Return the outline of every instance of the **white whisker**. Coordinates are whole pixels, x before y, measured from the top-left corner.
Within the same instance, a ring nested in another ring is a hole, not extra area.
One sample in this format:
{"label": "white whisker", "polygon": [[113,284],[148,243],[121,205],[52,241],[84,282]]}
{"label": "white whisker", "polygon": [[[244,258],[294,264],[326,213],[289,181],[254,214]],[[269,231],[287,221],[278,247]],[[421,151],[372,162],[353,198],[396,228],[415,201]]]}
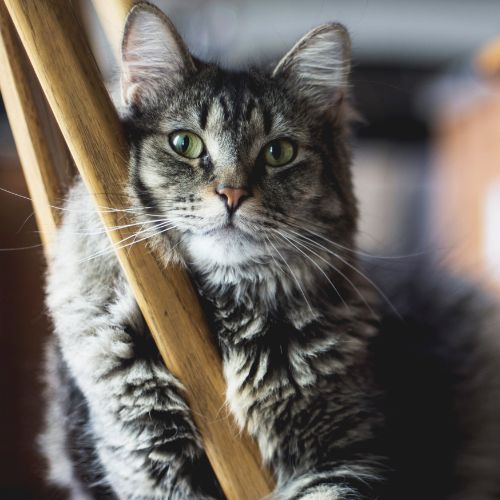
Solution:
{"label": "white whisker", "polygon": [[[286,272],[276,260],[272,252],[270,252],[270,255],[274,262],[277,267],[285,274]],[[269,244],[271,244],[269,238],[265,233],[264,236],[264,237]]]}
{"label": "white whisker", "polygon": [[27,246],[20,247],[4,248],[0,248],[0,252],[11,252],[18,251],[29,250],[42,247],[43,246],[40,242],[39,244],[35,244]]}
{"label": "white whisker", "polygon": [[282,255],[269,238],[269,241],[271,245],[275,250],[283,262],[289,270],[291,274],[307,304],[312,315],[314,315],[314,312],[309,301],[306,296],[300,283],[296,276],[293,272],[290,266],[286,261]]}
{"label": "white whisker", "polygon": [[[348,247],[332,240],[320,233],[310,230],[311,225],[321,231],[327,230],[327,228],[319,226],[310,221],[311,220],[305,221],[289,216],[281,216],[284,218],[279,221],[294,228],[306,231],[312,235],[317,237],[342,250],[364,257],[373,259],[388,260],[399,260],[405,258],[410,258],[425,255],[426,252],[417,252],[399,255],[378,255],[365,252],[355,248]],[[295,225],[292,221],[295,221]]]}
{"label": "white whisker", "polygon": [[[113,242],[109,247],[94,254],[78,262],[82,263],[89,261],[99,256],[104,255],[110,254],[114,251],[125,248],[131,245],[136,243],[153,237],[164,232],[164,227],[166,231],[177,227],[169,221],[167,221],[152,227],[146,228],[145,230],[139,231],[133,234],[128,236],[117,242]],[[121,245],[126,241],[137,238],[138,235],[150,232],[157,229],[162,229],[162,231],[158,231],[138,240],[134,240],[126,245]]]}
{"label": "white whisker", "polygon": [[386,295],[380,288],[380,287],[354,265],[352,264],[346,259],[319,243],[310,238],[309,238],[294,231],[290,230],[299,237],[309,242],[317,247],[321,248],[325,251],[338,259],[364,279],[375,289],[391,308],[396,315],[401,319],[401,315],[394,305]]}
{"label": "white whisker", "polygon": [[[293,241],[286,236],[281,231],[277,233],[286,241],[287,241],[303,255],[314,265],[318,268],[333,288],[340,299],[345,306],[350,310],[350,308],[336,287],[331,280],[320,266],[309,256],[294,244]],[[295,241],[300,244],[296,239]]]}
{"label": "white whisker", "polygon": [[307,249],[316,256],[324,262],[331,268],[347,281],[357,294],[373,316],[377,316],[369,303],[366,298],[358,288],[348,276],[344,272],[339,269],[332,263],[327,260],[322,256],[313,250],[304,243],[297,240],[295,240],[298,244]]}

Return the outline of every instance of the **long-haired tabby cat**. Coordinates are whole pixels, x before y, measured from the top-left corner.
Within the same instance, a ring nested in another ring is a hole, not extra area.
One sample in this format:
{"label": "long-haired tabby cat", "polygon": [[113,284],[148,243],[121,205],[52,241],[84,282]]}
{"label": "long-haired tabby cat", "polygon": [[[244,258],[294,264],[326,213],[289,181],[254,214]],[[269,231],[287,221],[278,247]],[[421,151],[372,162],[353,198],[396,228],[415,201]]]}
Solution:
{"label": "long-haired tabby cat", "polygon": [[[130,144],[129,196],[137,221],[136,239],[147,238],[162,260],[186,266],[201,293],[223,360],[228,406],[238,424],[256,438],[263,458],[277,477],[276,499],[452,499],[486,500],[500,498],[499,344],[500,321],[493,302],[469,285],[436,274],[435,268],[419,261],[395,272],[390,281],[360,263],[355,246],[357,211],[351,183],[349,135],[350,110],[348,92],[350,41],[344,26],[327,23],[309,32],[269,71],[231,72],[193,58],[167,17],[150,4],[140,3],[129,13],[124,34],[121,70],[123,122]],[[220,498],[222,494],[208,464],[178,381],[164,368],[82,182],[77,181],[67,200],[48,275],[47,302],[56,329],[48,355],[48,410],[42,444],[48,460],[50,478],[77,498],[163,499]]]}

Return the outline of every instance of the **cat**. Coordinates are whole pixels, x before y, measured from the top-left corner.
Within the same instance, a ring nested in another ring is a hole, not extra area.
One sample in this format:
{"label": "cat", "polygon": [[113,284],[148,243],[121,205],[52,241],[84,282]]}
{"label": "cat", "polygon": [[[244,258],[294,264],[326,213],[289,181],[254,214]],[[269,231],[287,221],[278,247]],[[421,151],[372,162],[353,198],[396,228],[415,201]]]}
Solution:
{"label": "cat", "polygon": [[[123,40],[121,70],[121,118],[130,146],[128,197],[137,222],[135,240],[146,239],[163,263],[184,266],[197,286],[223,360],[228,407],[238,425],[254,437],[277,482],[274,499],[500,499],[499,342],[500,319],[495,301],[472,285],[447,276],[427,262],[416,260],[391,272],[362,260],[355,246],[358,212],[351,179],[350,127],[354,114],[349,100],[350,38],[342,24],[328,23],[311,30],[270,70],[230,71],[192,57],[170,20],[155,6],[141,1],[128,14]],[[224,497],[208,463],[179,382],[165,369],[83,183],[77,179],[66,200],[64,218],[52,250],[47,279],[47,305],[56,331],[48,347],[46,378],[48,409],[40,443],[47,459],[49,479],[65,489],[70,498],[173,499]]]}

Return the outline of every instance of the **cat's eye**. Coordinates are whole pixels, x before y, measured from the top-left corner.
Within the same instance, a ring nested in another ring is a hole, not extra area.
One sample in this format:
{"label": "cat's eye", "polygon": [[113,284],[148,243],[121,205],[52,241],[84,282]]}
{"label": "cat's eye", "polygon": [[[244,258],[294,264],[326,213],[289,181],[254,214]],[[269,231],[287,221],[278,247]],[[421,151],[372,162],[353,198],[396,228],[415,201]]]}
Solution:
{"label": "cat's eye", "polygon": [[273,167],[277,167],[285,165],[291,162],[296,157],[296,147],[292,142],[286,139],[279,139],[271,142],[266,145],[263,150],[263,154],[266,164]]}
{"label": "cat's eye", "polygon": [[169,138],[170,144],[176,153],[184,157],[191,159],[195,159],[200,157],[204,151],[205,147],[201,138],[192,132],[180,130],[171,134]]}

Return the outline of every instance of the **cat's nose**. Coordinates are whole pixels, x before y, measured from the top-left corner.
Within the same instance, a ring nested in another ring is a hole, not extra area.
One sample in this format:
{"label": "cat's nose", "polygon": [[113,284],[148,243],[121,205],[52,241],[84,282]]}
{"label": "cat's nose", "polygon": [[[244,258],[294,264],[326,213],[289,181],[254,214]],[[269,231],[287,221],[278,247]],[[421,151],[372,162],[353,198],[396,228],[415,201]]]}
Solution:
{"label": "cat's nose", "polygon": [[250,193],[248,189],[244,187],[240,187],[236,188],[227,186],[221,184],[214,189],[218,195],[223,199],[229,212],[234,212],[241,204],[246,198],[250,197]]}

